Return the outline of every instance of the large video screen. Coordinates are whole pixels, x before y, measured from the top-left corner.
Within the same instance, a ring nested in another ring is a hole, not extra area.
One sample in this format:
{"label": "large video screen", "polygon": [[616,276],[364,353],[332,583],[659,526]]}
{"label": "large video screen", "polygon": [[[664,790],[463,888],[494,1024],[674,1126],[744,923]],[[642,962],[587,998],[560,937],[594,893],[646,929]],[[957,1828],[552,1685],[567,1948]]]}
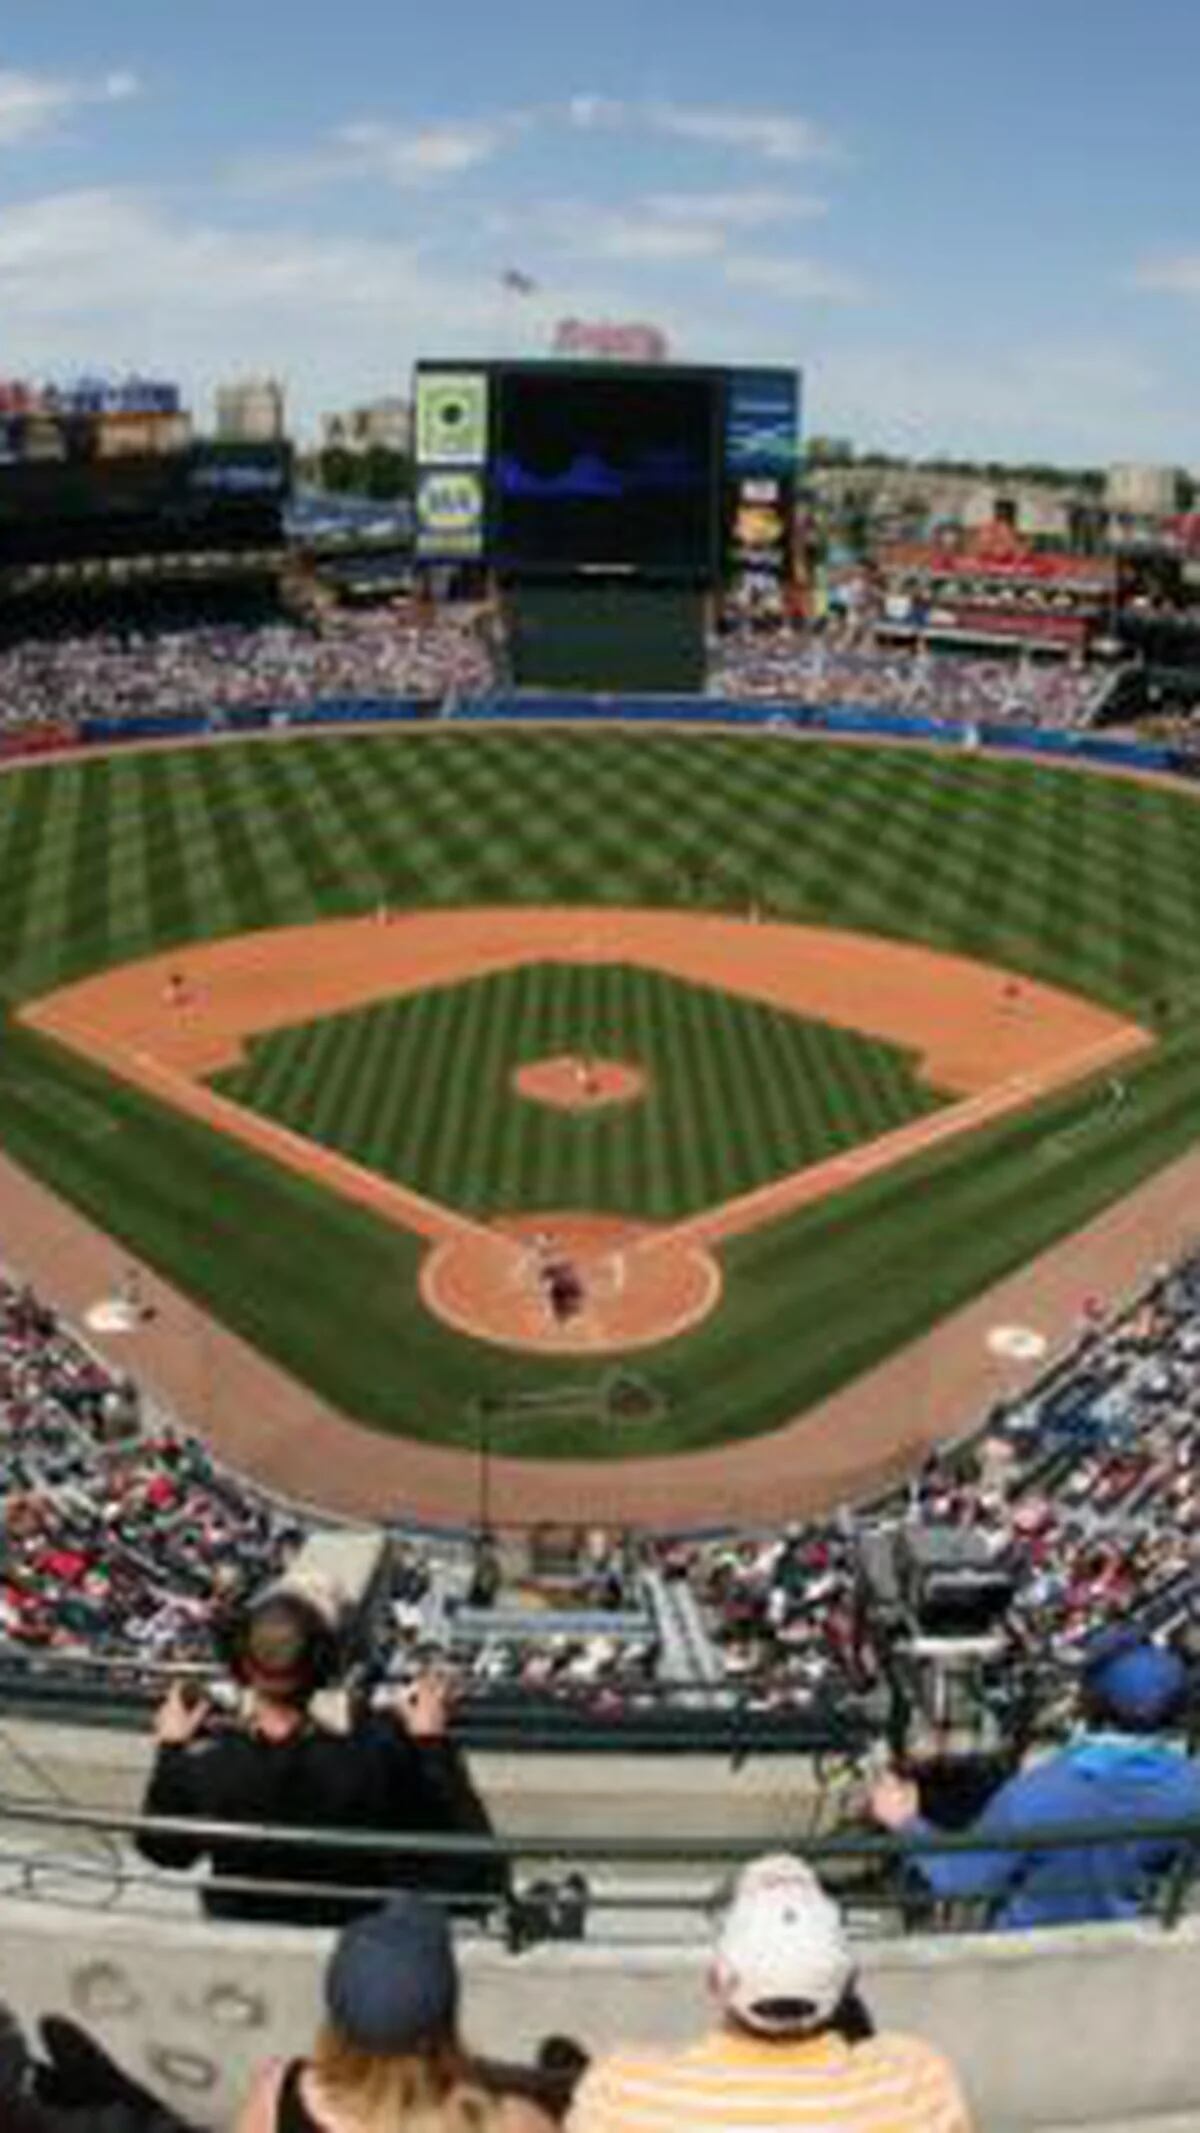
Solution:
{"label": "large video screen", "polygon": [[715,570],[722,381],[714,374],[671,371],[606,374],[545,366],[500,372],[492,476],[491,552],[495,564],[516,570],[606,568],[705,578]]}

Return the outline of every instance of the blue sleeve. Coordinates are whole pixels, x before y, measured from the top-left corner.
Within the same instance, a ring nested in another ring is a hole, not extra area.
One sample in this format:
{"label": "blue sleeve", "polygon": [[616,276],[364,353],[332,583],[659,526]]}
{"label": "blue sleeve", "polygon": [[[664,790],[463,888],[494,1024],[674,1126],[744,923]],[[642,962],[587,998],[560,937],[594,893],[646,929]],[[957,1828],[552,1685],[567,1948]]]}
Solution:
{"label": "blue sleeve", "polygon": [[[954,1853],[909,1855],[907,1862],[935,1896],[944,1899],[994,1899],[1000,1896],[1025,1865],[1025,1855],[1019,1850],[990,1851],[985,1848]],[[1018,1775],[1002,1786],[990,1800],[970,1833],[982,1839],[1028,1827],[1037,1819],[1031,1812],[1029,1779]],[[901,1834],[934,1838],[948,1834],[919,1815],[905,1824]]]}

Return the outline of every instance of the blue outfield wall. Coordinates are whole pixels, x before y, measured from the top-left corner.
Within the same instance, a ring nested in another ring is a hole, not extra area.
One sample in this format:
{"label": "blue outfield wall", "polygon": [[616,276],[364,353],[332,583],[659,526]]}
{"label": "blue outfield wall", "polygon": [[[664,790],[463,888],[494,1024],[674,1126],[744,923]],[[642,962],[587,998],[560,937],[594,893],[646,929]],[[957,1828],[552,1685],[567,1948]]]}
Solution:
{"label": "blue outfield wall", "polygon": [[454,704],[452,709],[420,699],[329,699],[302,706],[268,706],[222,714],[182,712],[129,721],[98,717],[81,721],[80,738],[86,744],[109,746],[142,740],[384,723],[587,722],[667,723],[820,733],[895,741],[921,741],[994,752],[1033,753],[1050,758],[1197,776],[1195,763],[1171,748],[1094,734],[986,721],[967,728],[957,722],[866,706],[809,706],[779,701],[747,703],[701,698],[578,696],[496,696]]}

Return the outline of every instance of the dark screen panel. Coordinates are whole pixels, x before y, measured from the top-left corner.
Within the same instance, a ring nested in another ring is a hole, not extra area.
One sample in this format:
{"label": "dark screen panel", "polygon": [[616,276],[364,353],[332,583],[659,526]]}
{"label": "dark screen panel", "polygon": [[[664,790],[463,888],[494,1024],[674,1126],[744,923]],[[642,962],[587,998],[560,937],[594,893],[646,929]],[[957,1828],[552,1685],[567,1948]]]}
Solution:
{"label": "dark screen panel", "polygon": [[601,375],[545,367],[501,373],[492,477],[492,556],[502,568],[557,570],[600,566],[707,578],[714,564],[719,380],[711,374],[675,372]]}
{"label": "dark screen panel", "polygon": [[290,483],[290,457],[284,448],[198,444],[181,453],[123,458],[11,463],[0,467],[0,563],[17,564],[231,545],[271,545],[282,540],[282,511]]}
{"label": "dark screen panel", "polygon": [[620,693],[696,694],[703,689],[705,677],[705,589],[678,581],[552,579],[542,576],[520,580],[510,589],[506,605],[506,631],[512,683],[518,689]]}

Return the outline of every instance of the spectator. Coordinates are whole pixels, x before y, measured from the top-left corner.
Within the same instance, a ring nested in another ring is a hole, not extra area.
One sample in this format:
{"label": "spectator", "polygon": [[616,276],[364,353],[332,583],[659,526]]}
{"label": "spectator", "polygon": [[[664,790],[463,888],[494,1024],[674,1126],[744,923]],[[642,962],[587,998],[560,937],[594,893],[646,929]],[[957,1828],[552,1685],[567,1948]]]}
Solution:
{"label": "spectator", "polygon": [[708,1982],[722,2020],[713,2034],[679,2054],[620,2055],[596,2061],[585,2076],[567,2122],[572,2133],[638,2133],[638,2129],[688,2128],[690,2133],[749,2124],[820,2127],[823,2133],[884,2133],[969,2133],[970,2117],[952,2068],[929,2046],[901,2035],[861,2036],[861,2024],[846,2020],[854,2011],[854,1962],[839,1911],[802,1860],[777,1855],[755,1861],[742,1873],[719,1931]]}
{"label": "spectator", "polygon": [[236,2133],[396,2133],[408,2126],[432,2133],[533,2133],[551,2124],[530,2103],[488,2094],[465,2051],[458,2033],[459,1978],[445,1915],[420,1897],[405,1896],[347,1927],[334,1950],[325,1978],[326,2020],[311,2058],[266,2067],[256,2081],[237,2124]]}
{"label": "spectator", "polygon": [[[448,1694],[445,1682],[429,1674],[400,1690],[391,1710],[360,1715],[341,1733],[318,1722],[309,1706],[335,1666],[330,1627],[310,1597],[278,1590],[249,1611],[235,1667],[248,1692],[245,1712],[234,1722],[220,1722],[207,1698],[189,1702],[178,1686],[169,1693],[156,1720],[158,1751],[143,1805],[145,1815],[357,1833],[492,1835],[491,1825],[457,1748],[448,1740]],[[363,1851],[226,1837],[214,1841],[186,1832],[145,1831],[138,1840],[145,1857],[164,1867],[185,1869],[210,1852],[217,1882],[240,1876],[255,1883],[305,1883],[300,1891],[206,1887],[203,1900],[211,1916],[328,1925],[372,1907],[382,1886],[415,1885],[457,1898],[465,1909],[480,1909],[506,1889],[504,1871],[490,1858],[390,1852],[384,1844]]]}
{"label": "spectator", "polygon": [[188,2133],[187,2127],[141,2085],[130,2079],[88,2034],[66,2018],[48,2017],[39,2024],[46,2057],[35,2060],[13,2015],[0,2002],[0,2125],[5,2133]]}
{"label": "spectator", "polygon": [[[1200,1819],[1200,1769],[1161,1735],[1182,1719],[1190,1690],[1187,1666],[1176,1654],[1120,1634],[1105,1638],[1084,1674],[1085,1726],[1079,1737],[1059,1753],[1017,1774],[995,1793],[974,1828],[981,1838],[1053,1830],[1074,1823],[1128,1823]],[[1180,1839],[1152,1836],[1039,1850],[966,1852],[937,1857],[913,1855],[911,1865],[937,1897],[986,1899],[992,1924],[1011,1929],[1138,1917],[1155,1883],[1180,1855]],[[871,1808],[882,1826],[905,1835],[932,1832],[920,1814],[917,1787],[890,1772],[873,1787]]]}

